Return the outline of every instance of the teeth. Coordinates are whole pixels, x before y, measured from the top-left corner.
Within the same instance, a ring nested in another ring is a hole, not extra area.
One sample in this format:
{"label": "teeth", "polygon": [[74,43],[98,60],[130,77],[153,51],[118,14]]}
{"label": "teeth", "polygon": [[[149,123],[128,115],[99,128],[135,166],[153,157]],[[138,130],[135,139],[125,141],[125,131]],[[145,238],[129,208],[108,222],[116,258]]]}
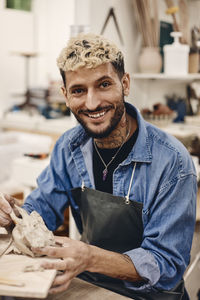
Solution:
{"label": "teeth", "polygon": [[94,115],[89,114],[87,115],[91,118],[97,118],[101,117],[105,115],[105,112],[101,112],[103,113],[92,114]]}

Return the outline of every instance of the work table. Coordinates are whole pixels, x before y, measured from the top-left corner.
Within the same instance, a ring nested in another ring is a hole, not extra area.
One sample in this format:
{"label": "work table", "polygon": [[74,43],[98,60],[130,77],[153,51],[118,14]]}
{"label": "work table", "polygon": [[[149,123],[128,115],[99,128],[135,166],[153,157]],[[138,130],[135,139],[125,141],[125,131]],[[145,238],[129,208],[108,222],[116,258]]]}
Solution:
{"label": "work table", "polygon": [[96,286],[85,281],[75,278],[71,283],[69,287],[65,292],[55,295],[51,295],[46,298],[46,300],[66,300],[64,299],[71,300],[79,300],[77,299],[86,300],[108,300],[121,300],[132,299],[115,293],[106,289],[99,287]]}
{"label": "work table", "polygon": [[[80,300],[78,299],[85,300],[116,300],[123,300],[132,299],[127,297],[126,297],[100,287],[98,287],[94,285],[77,278],[73,279],[70,285],[67,290],[61,293],[53,295],[49,295],[48,297],[42,299],[47,300]],[[13,299],[20,300],[25,300],[23,299],[32,300],[36,300],[41,298],[10,298],[9,296],[9,300]],[[0,295],[0,300],[8,300],[8,298],[6,297],[1,297]]]}

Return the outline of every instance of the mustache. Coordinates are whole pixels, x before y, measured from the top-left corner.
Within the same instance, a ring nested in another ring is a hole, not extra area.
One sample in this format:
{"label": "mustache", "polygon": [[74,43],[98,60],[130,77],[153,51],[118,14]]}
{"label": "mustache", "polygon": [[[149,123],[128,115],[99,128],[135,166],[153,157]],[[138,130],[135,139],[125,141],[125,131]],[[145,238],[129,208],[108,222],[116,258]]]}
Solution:
{"label": "mustache", "polygon": [[97,113],[102,111],[107,110],[114,108],[114,106],[113,105],[109,105],[109,106],[98,107],[94,110],[88,110],[90,109],[84,110],[82,109],[78,111],[79,115],[81,113],[87,113],[85,114],[90,113]]}

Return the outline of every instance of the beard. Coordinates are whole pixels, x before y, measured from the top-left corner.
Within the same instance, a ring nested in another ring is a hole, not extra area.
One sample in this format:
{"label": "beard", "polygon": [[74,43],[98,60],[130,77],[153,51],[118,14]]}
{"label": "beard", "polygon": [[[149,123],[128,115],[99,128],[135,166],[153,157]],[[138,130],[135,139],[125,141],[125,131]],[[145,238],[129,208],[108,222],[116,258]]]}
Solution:
{"label": "beard", "polygon": [[[110,134],[116,127],[119,123],[124,113],[125,109],[125,104],[124,106],[125,101],[124,100],[124,96],[122,95],[121,101],[116,105],[115,110],[114,116],[111,118],[110,123],[104,130],[97,132],[94,131],[89,128],[86,122],[84,122],[82,118],[77,114],[72,111],[72,112],[77,120],[82,126],[87,133],[87,134],[93,138],[105,138],[109,136]],[[96,109],[95,112],[101,111],[105,107],[100,107]],[[114,106],[112,105],[108,107],[111,109],[114,109]],[[87,111],[91,113],[95,111]]]}

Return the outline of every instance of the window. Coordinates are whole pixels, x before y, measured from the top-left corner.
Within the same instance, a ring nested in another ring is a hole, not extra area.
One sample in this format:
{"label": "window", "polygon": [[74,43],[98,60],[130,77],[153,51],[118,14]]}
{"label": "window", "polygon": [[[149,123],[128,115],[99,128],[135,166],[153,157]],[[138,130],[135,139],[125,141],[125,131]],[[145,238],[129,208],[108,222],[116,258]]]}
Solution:
{"label": "window", "polygon": [[31,11],[32,1],[33,0],[6,0],[6,8],[13,9],[21,10],[26,11]]}

